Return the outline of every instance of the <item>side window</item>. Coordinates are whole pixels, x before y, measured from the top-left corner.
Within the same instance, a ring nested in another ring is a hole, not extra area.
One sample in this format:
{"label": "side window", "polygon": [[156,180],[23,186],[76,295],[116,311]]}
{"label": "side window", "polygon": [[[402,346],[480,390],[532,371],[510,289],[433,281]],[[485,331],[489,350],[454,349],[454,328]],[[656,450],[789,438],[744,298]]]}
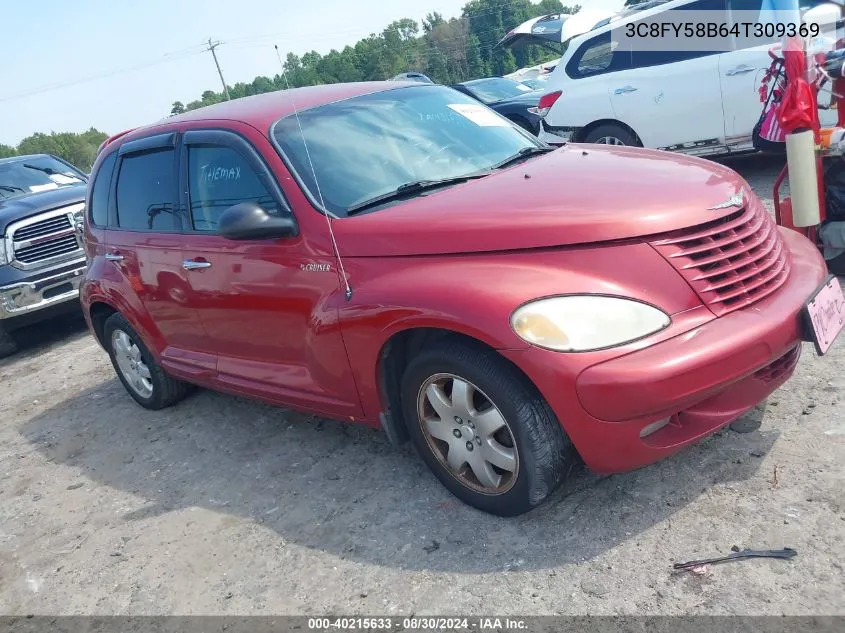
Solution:
{"label": "side window", "polygon": [[176,207],[176,176],[175,153],[172,148],[125,155],[121,161],[116,188],[116,196],[118,223],[119,228],[130,230],[163,231],[173,230]]}
{"label": "side window", "polygon": [[108,221],[108,201],[113,172],[118,152],[114,151],[103,160],[94,180],[89,205],[89,217],[93,225],[103,227],[107,225]]}
{"label": "side window", "polygon": [[573,58],[574,66],[574,76],[579,77],[586,77],[623,69],[620,64],[621,60],[614,54],[618,42],[613,39],[610,32],[606,32],[585,43]]}
{"label": "side window", "polygon": [[196,231],[216,232],[219,216],[228,208],[236,204],[249,201],[257,203],[269,213],[274,214],[279,212],[278,205],[246,158],[233,148],[219,145],[188,145],[188,182],[191,220]]}

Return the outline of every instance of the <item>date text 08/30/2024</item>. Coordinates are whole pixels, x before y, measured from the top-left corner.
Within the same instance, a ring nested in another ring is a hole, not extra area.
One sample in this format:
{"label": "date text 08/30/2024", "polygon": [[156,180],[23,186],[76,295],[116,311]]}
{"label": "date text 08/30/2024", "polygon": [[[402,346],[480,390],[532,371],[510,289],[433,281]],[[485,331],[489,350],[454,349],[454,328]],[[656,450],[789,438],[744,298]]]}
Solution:
{"label": "date text 08/30/2024", "polygon": [[527,631],[527,622],[523,619],[508,617],[429,617],[420,616],[399,618],[389,617],[317,617],[308,619],[308,631],[331,631],[335,630],[356,631],[508,631]]}

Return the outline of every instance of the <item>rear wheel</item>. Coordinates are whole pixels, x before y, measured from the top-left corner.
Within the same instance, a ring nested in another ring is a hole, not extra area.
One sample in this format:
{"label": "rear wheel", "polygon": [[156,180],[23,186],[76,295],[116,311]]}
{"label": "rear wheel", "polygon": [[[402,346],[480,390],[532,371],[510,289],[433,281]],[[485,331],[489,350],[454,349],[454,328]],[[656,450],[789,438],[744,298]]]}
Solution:
{"label": "rear wheel", "polygon": [[583,142],[588,143],[602,144],[622,146],[639,146],[640,144],[637,138],[632,132],[621,126],[613,124],[600,125],[589,132],[585,137]]}
{"label": "rear wheel", "polygon": [[172,405],[184,398],[188,391],[188,385],[168,376],[154,358],[135,331],[121,314],[115,313],[108,318],[104,325],[104,342],[118,376],[129,394],[143,407],[153,410],[161,409]]}
{"label": "rear wheel", "polygon": [[426,463],[447,489],[464,502],[489,513],[505,516],[522,514],[538,505],[564,481],[575,462],[574,449],[545,401],[518,371],[493,351],[457,340],[446,339],[411,360],[405,372],[402,391],[404,412],[411,437]]}
{"label": "rear wheel", "polygon": [[13,354],[17,351],[18,347],[16,342],[11,333],[4,329],[0,322],[0,358],[4,358]]}

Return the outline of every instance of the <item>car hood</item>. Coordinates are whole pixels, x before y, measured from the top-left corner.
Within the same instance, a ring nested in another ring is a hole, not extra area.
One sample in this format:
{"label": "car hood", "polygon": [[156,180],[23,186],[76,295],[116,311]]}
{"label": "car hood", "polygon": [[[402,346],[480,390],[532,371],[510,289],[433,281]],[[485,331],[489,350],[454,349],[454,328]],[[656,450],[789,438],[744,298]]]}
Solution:
{"label": "car hood", "polygon": [[748,202],[754,195],[741,177],[729,168],[701,159],[660,151],[621,147],[573,144],[484,178],[437,191],[371,213],[333,221],[339,252],[348,256],[402,256],[488,252],[582,244],[635,238],[695,226],[736,212],[738,207],[711,208],[725,203],[742,190]]}
{"label": "car hood", "polygon": [[29,194],[7,199],[0,198],[0,236],[4,233],[8,225],[19,220],[29,217],[37,213],[50,210],[80,202],[84,202],[86,193],[86,185],[80,184]]}

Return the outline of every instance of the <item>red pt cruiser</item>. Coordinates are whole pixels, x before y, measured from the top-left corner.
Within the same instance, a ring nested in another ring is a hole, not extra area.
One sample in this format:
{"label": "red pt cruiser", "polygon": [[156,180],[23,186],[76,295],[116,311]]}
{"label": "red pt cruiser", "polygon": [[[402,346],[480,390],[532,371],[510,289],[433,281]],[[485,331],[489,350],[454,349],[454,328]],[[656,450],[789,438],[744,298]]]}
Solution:
{"label": "red pt cruiser", "polygon": [[517,515],[541,503],[565,478],[578,454],[596,472],[631,470],[665,457],[719,429],[762,400],[790,377],[801,353],[804,307],[827,277],[824,261],[813,245],[799,234],[778,229],[746,183],[728,167],[670,153],[604,146],[570,145],[555,151],[470,98],[443,86],[389,82],[323,86],[250,97],[190,112],[110,139],[97,158],[88,192],[86,226],[88,270],[81,292],[86,318],[130,395],[145,408],[158,409],[178,402],[193,384],[384,429],[394,443],[410,438],[434,473],[453,494],[482,510],[502,515]]}

